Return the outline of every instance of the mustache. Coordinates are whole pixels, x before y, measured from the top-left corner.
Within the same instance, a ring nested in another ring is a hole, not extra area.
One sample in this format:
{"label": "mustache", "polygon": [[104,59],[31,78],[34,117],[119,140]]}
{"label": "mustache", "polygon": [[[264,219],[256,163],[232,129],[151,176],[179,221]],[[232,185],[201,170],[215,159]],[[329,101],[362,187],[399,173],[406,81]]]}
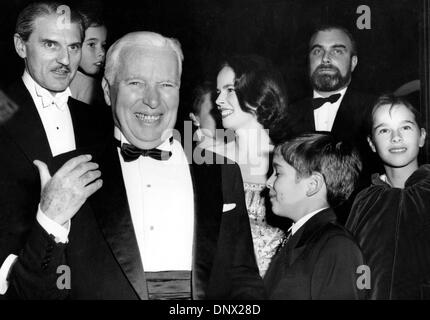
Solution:
{"label": "mustache", "polygon": [[323,69],[329,69],[334,70],[340,72],[340,70],[335,66],[331,64],[320,64],[315,70],[314,72],[321,71]]}
{"label": "mustache", "polygon": [[70,68],[68,66],[62,65],[60,66],[59,66],[55,68],[52,69],[52,71],[59,72],[70,72]]}

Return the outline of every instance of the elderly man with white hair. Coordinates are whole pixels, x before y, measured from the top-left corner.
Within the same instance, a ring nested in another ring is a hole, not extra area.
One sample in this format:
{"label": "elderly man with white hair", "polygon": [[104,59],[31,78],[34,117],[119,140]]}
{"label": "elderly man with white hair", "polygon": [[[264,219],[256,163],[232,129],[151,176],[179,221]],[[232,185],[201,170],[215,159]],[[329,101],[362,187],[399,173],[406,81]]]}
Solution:
{"label": "elderly man with white hair", "polygon": [[[217,164],[196,164],[188,158],[180,143],[174,139],[172,130],[176,121],[178,107],[183,55],[178,41],[150,32],[135,32],[126,35],[113,44],[107,54],[105,76],[102,82],[106,103],[111,106],[115,125],[113,138],[99,164],[104,184],[73,216],[67,243],[51,246],[49,251],[36,248],[44,243],[40,237],[26,249],[36,253],[28,263],[14,273],[15,280],[24,274],[25,280],[13,281],[21,297],[41,288],[50,288],[40,293],[41,297],[84,299],[262,299],[264,290],[257,269],[244,197],[240,172],[236,164],[227,164],[227,160],[218,158]],[[57,267],[66,266],[64,273],[45,275],[31,271],[40,261],[48,259]],[[67,272],[72,279],[67,288]]]}

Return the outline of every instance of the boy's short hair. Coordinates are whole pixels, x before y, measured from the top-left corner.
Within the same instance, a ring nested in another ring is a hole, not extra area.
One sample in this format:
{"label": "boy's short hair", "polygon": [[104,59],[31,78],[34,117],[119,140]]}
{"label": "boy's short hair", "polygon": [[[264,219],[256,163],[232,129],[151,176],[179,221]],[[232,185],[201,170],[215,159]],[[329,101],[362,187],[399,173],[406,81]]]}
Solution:
{"label": "boy's short hair", "polygon": [[313,134],[304,134],[291,139],[276,147],[275,152],[283,157],[283,159],[297,171],[297,179],[308,177],[317,172],[323,175],[327,190],[327,200],[331,207],[335,207],[347,200],[354,190],[357,183],[362,166],[359,155],[355,148],[349,143],[335,140],[332,135],[326,134],[315,133]]}
{"label": "boy's short hair", "polygon": [[366,124],[366,130],[369,137],[372,137],[373,132],[373,119],[374,115],[378,108],[384,105],[390,105],[390,111],[397,105],[404,105],[407,109],[411,111],[415,118],[415,120],[419,128],[423,128],[423,125],[420,112],[404,97],[396,96],[390,93],[391,94],[384,94],[377,98],[372,107],[371,112],[367,115]]}

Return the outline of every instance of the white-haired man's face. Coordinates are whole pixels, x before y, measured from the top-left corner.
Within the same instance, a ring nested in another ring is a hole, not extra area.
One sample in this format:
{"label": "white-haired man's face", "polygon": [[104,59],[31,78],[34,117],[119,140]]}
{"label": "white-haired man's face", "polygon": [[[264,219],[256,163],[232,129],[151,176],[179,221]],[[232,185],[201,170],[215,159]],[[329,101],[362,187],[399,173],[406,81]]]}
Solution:
{"label": "white-haired man's face", "polygon": [[122,50],[112,84],[108,84],[104,79],[103,86],[107,104],[112,106],[115,122],[128,141],[139,148],[146,149],[157,147],[167,138],[166,131],[173,128],[176,121],[179,99],[180,77],[177,58],[174,52],[169,48],[141,47],[133,47]]}

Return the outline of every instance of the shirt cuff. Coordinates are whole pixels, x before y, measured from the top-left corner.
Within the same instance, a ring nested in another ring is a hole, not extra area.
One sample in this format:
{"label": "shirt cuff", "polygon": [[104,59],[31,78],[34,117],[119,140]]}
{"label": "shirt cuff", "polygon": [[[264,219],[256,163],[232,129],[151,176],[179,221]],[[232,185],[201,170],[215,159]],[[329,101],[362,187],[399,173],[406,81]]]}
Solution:
{"label": "shirt cuff", "polygon": [[7,281],[9,273],[10,270],[17,258],[17,256],[13,254],[10,254],[6,259],[2,265],[0,269],[0,295],[4,295],[7,291],[8,287],[8,281]]}
{"label": "shirt cuff", "polygon": [[61,225],[57,223],[45,215],[40,208],[40,205],[39,205],[37,214],[36,218],[38,222],[48,234],[50,234],[54,236],[57,243],[67,243],[68,241],[68,236],[70,229],[70,219],[66,224],[66,228]]}

